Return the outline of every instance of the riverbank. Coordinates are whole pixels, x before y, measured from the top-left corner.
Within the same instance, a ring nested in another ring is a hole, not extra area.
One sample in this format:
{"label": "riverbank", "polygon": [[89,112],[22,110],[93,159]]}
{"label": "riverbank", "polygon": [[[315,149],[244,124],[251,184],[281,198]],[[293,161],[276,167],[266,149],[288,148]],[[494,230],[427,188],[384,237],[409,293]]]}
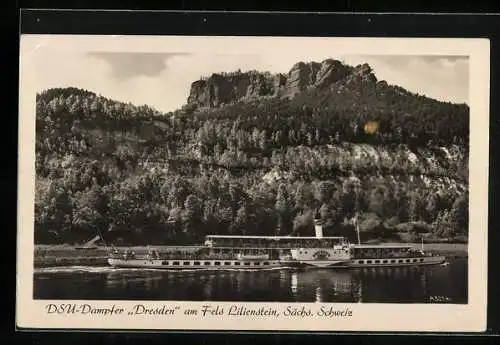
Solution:
{"label": "riverbank", "polygon": [[[87,249],[65,244],[59,245],[35,245],[34,256],[34,263],[35,267],[68,266],[76,265],[81,266],[98,266],[107,265],[107,257],[109,248],[103,247],[98,247]],[[126,246],[122,247],[116,247],[122,250],[127,250],[132,251],[138,254],[144,254],[153,248],[159,251],[186,250],[193,250],[200,247],[183,247],[161,246]]]}
{"label": "riverbank", "polygon": [[[446,256],[449,258],[468,258],[468,244],[464,243],[424,243],[424,251]],[[421,243],[408,243],[416,248],[421,248]],[[393,244],[402,244],[400,243],[383,243],[388,245]]]}
{"label": "riverbank", "polygon": [[[34,263],[35,267],[66,266],[71,266],[75,265],[82,266],[101,266],[107,264],[107,249],[104,247],[98,247],[91,249],[83,249],[73,246],[64,244],[62,245],[35,245],[34,256]],[[455,243],[427,243],[423,246],[425,250],[437,254],[444,255],[449,258],[468,258],[467,244]],[[153,248],[157,249],[160,251],[168,249],[172,250],[172,247],[160,246],[149,247],[145,246],[130,246],[121,248],[136,252],[137,254],[144,253]],[[198,248],[196,247],[182,247],[183,250]],[[413,246],[420,247],[421,245],[417,243],[412,243]],[[388,245],[397,243],[383,243]]]}
{"label": "riverbank", "polygon": [[35,245],[34,254],[34,267],[59,266],[70,266],[74,265],[93,266],[105,265],[107,254],[106,248],[100,247],[93,249],[78,249],[74,246],[68,245]]}

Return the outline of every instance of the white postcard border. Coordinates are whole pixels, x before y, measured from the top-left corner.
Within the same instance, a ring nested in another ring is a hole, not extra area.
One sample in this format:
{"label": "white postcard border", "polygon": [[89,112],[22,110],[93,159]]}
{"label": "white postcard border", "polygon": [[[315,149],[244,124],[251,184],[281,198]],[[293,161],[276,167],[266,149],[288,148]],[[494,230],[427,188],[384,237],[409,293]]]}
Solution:
{"label": "white postcard border", "polygon": [[[444,332],[477,332],[486,330],[487,280],[488,184],[489,148],[489,74],[490,63],[489,44],[488,39],[393,38],[231,37],[159,36],[95,36],[73,35],[22,35],[20,50],[20,79],[18,225],[16,326],[20,328],[87,329],[148,329],[209,330],[371,331]],[[468,285],[469,305],[431,304],[399,304],[301,303],[207,302],[178,301],[174,302],[146,301],[53,301],[33,299],[34,212],[35,138],[36,55],[43,50],[54,54],[78,51],[108,51],[177,52],[220,53],[220,47],[224,47],[224,54],[255,54],[257,45],[284,54],[290,49],[307,49],[307,44],[317,44],[318,40],[325,45],[334,45],[339,55],[469,55],[470,118],[469,211],[470,219]],[[97,315],[71,315],[47,314],[45,308],[50,303],[87,304],[96,308],[116,306],[127,310],[138,303],[152,307],[165,305],[171,307],[179,306],[179,310],[200,309],[205,305],[228,307],[232,304],[249,308],[267,306],[281,312],[279,317],[212,316],[186,315],[179,311],[176,316],[129,316],[125,314],[109,316]],[[351,317],[284,317],[284,311],[288,305],[309,308],[316,311],[323,307],[352,310]]]}

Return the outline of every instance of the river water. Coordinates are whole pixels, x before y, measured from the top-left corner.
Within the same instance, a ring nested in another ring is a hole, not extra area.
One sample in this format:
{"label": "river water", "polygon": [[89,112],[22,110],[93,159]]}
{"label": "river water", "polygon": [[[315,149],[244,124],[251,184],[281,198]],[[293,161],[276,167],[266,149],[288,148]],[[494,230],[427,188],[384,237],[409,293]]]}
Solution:
{"label": "river water", "polygon": [[110,267],[75,266],[71,267],[55,267],[35,269],[34,280],[34,299],[115,300],[152,300],[227,301],[294,302],[399,303],[443,303],[466,304],[468,294],[467,259],[453,259],[446,265],[423,267],[377,268],[346,270],[302,270],[278,269],[247,271],[236,270],[214,271],[187,270],[173,271],[135,269],[114,269]]}

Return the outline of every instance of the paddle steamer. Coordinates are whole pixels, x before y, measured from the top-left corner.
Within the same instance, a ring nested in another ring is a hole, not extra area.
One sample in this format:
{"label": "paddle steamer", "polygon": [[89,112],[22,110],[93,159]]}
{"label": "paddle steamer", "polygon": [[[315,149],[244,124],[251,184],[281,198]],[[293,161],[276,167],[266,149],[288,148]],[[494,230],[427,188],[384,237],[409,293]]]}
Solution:
{"label": "paddle steamer", "polygon": [[315,236],[309,237],[281,236],[234,236],[212,235],[206,236],[204,245],[191,247],[173,247],[158,249],[153,248],[144,254],[137,254],[130,250],[120,251],[116,249],[112,250],[107,262],[114,267],[169,269],[261,269],[295,267],[304,268],[348,268],[414,266],[432,265],[444,263],[447,258],[426,252],[421,248],[416,248],[410,245],[371,245],[361,244],[359,240],[359,229],[356,222],[356,230],[358,234],[358,244],[352,244],[344,237],[323,237],[321,221],[315,220]]}

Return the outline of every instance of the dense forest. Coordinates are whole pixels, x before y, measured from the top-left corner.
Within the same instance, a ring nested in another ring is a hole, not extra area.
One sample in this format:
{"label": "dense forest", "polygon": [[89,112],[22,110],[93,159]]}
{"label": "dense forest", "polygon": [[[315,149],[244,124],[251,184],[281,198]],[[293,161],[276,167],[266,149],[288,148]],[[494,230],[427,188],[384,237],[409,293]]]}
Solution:
{"label": "dense forest", "polygon": [[269,98],[237,102],[220,108],[199,110],[188,107],[165,114],[148,107],[114,101],[89,91],[73,88],[47,90],[37,95],[36,114],[36,170],[35,243],[80,243],[100,232],[109,243],[123,244],[196,243],[207,234],[283,235],[313,235],[313,217],[322,218],[326,235],[344,235],[356,240],[352,219],[358,209],[362,241],[373,239],[415,241],[424,236],[431,240],[466,240],[468,233],[468,156],[469,110],[467,105],[437,101],[382,82],[335,83],[330,89],[305,91],[291,99]]}

